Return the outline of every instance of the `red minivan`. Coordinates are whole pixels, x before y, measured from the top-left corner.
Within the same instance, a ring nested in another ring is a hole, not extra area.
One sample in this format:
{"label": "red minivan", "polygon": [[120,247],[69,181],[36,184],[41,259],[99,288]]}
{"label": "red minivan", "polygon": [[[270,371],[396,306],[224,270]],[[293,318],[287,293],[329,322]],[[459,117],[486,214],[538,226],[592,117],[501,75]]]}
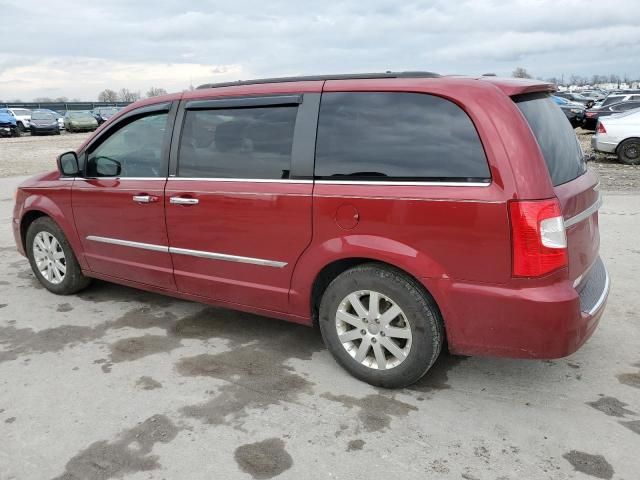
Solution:
{"label": "red minivan", "polygon": [[12,221],[16,242],[43,286],[57,294],[73,294],[97,278],[157,292],[319,327],[326,345],[338,362],[357,378],[382,387],[401,387],[417,381],[433,365],[445,341],[452,354],[553,359],[574,353],[592,334],[603,312],[610,280],[599,254],[598,209],[601,203],[597,176],[587,168],[583,154],[567,118],[550,98],[553,86],[532,80],[444,76],[423,72],[409,72],[272,79],[203,86],[194,91],[152,98],[131,105],[104,124],[77,150],[58,157],[58,171],[38,175],[20,185]]}

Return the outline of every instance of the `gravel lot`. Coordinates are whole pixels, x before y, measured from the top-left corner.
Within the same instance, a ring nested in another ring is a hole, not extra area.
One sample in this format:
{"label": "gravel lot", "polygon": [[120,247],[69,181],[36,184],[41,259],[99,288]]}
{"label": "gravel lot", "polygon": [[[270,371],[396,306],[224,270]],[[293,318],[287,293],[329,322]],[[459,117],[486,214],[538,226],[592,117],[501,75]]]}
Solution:
{"label": "gravel lot", "polygon": [[619,163],[616,155],[594,152],[590,143],[593,132],[577,128],[576,133],[584,152],[587,154],[596,153],[596,160],[589,163],[590,168],[594,169],[600,177],[601,185],[604,190],[621,191],[631,191],[640,192],[640,165],[631,166]]}
{"label": "gravel lot", "polygon": [[0,177],[31,175],[43,171],[56,169],[56,157],[63,152],[76,149],[92,133],[69,133],[62,131],[60,135],[34,136],[27,134],[17,138],[0,138]]}
{"label": "gravel lot", "polygon": [[[0,362],[0,480],[103,480],[108,478],[153,479],[366,479],[371,478],[496,480],[637,479],[640,468],[640,298],[637,294],[640,271],[640,199],[638,170],[602,160],[591,165],[600,171],[606,191],[600,218],[602,241],[601,253],[613,279],[607,310],[593,338],[571,358],[549,361],[528,361],[442,356],[429,374],[412,388],[388,391],[357,382],[336,365],[313,329],[264,318],[204,306],[97,281],[79,295],[60,298],[39,286],[25,259],[16,253],[11,232],[12,191],[23,177],[0,178]],[[0,140],[0,163],[4,177],[54,167],[54,155],[79,145],[85,134]]]}
{"label": "gravel lot", "polygon": [[[42,136],[32,137],[28,135],[18,138],[0,138],[0,177],[32,174],[49,169],[55,169],[55,157],[63,152],[77,148],[90,134],[86,133],[72,133],[62,132],[61,136]],[[590,163],[590,167],[596,170],[600,176],[603,189],[618,191],[640,191],[640,166],[629,166],[618,163],[615,155],[597,154],[597,160]],[[576,132],[585,153],[592,153],[590,142],[592,132],[577,128]]]}

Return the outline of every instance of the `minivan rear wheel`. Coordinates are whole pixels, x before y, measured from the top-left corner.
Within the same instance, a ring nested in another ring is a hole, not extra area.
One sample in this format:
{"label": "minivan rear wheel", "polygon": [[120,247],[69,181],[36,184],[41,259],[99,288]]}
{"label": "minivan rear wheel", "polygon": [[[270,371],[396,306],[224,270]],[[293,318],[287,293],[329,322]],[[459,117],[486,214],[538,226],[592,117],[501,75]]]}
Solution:
{"label": "minivan rear wheel", "polygon": [[425,374],[437,359],[442,347],[444,330],[436,304],[417,282],[399,270],[379,264],[372,263],[358,266],[344,272],[334,279],[325,291],[320,304],[319,323],[322,335],[328,349],[339,364],[357,378],[373,385],[388,388],[398,388],[413,384]]}
{"label": "minivan rear wheel", "polygon": [[630,165],[640,165],[640,139],[628,139],[620,143],[617,150],[619,162]]}
{"label": "minivan rear wheel", "polygon": [[26,252],[32,269],[39,282],[51,292],[61,295],[68,295],[76,293],[89,285],[90,279],[84,276],[72,249],[60,227],[50,217],[40,217],[31,223],[27,230],[26,241]]}

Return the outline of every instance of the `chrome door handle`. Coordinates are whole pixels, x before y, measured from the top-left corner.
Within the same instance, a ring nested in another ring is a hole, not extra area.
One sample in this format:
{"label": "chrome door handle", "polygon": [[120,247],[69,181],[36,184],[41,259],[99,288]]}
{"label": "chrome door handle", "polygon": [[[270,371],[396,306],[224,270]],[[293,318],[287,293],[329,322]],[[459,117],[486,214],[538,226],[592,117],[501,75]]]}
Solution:
{"label": "chrome door handle", "polygon": [[199,203],[199,200],[195,198],[174,197],[170,197],[170,204],[181,205],[195,205]]}
{"label": "chrome door handle", "polygon": [[157,201],[157,197],[149,195],[134,195],[132,198],[134,202],[139,203],[151,203]]}

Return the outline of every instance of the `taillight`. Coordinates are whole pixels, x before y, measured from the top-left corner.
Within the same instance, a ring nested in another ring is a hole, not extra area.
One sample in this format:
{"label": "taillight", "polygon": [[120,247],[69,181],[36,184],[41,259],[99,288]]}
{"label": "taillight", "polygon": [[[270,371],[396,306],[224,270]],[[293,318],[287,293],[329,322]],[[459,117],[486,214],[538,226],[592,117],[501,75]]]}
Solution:
{"label": "taillight", "polygon": [[606,134],[606,130],[603,124],[599,122],[597,126],[597,133],[599,133]]}
{"label": "taillight", "polygon": [[543,275],[568,265],[566,233],[559,203],[557,199],[546,199],[548,200],[524,201],[510,201],[509,208],[512,236],[513,275],[519,277],[535,277]]}

